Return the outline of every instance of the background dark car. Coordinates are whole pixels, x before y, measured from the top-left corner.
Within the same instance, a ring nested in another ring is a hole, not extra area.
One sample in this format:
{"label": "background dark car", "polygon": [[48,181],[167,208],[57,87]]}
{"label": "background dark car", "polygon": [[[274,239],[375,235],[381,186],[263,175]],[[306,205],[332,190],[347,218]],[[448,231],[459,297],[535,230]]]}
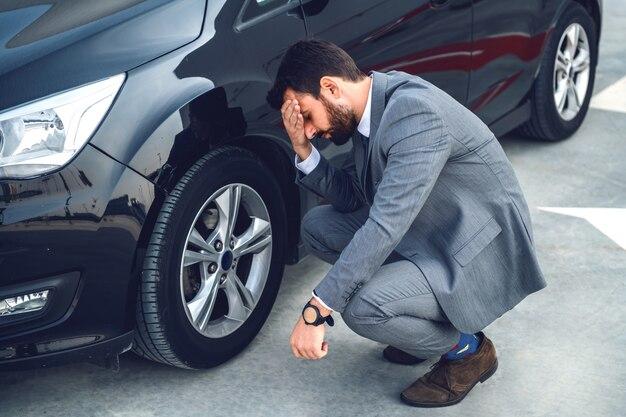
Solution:
{"label": "background dark car", "polygon": [[[482,118],[498,136],[517,127],[521,133],[543,140],[560,140],[572,134],[584,119],[593,87],[601,22],[601,2],[594,0],[436,0],[426,1],[338,0],[113,0],[5,0],[0,3],[0,367],[30,366],[74,360],[113,360],[128,348],[147,358],[180,367],[205,368],[221,363],[245,348],[262,327],[275,300],[285,264],[294,264],[305,255],[299,236],[301,218],[309,208],[325,200],[294,185],[294,154],[277,113],[264,101],[283,52],[294,41],[311,36],[335,42],[349,52],[364,71],[400,70],[419,75],[439,86]],[[316,137],[315,146],[338,167],[351,157],[352,142],[338,147]]]}

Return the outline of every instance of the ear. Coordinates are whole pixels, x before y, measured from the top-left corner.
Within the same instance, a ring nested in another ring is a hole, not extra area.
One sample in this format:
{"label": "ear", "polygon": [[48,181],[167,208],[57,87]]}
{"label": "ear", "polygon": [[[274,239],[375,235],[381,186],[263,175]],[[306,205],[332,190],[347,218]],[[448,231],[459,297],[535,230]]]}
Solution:
{"label": "ear", "polygon": [[334,78],[329,76],[323,76],[320,80],[320,85],[321,91],[326,90],[330,93],[333,97],[338,98],[342,95],[338,84]]}

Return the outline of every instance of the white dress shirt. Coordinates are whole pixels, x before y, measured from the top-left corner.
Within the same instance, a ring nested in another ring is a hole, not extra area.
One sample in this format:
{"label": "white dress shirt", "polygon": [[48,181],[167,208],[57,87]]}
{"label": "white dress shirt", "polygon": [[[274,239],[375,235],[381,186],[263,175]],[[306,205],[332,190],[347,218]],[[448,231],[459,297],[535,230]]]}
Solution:
{"label": "white dress shirt", "polygon": [[[297,154],[295,156],[295,166],[306,175],[312,171],[317,165],[319,163],[320,157],[319,151],[311,143],[312,149],[311,154],[304,160],[302,162]],[[366,104],[362,117],[358,124],[357,129],[364,137],[369,137],[370,131],[371,105],[372,90],[373,82],[370,82],[370,86],[368,94],[368,98]],[[312,291],[312,296],[316,299],[326,308],[332,311],[334,311],[329,307]],[[371,74],[369,78],[373,78]]]}

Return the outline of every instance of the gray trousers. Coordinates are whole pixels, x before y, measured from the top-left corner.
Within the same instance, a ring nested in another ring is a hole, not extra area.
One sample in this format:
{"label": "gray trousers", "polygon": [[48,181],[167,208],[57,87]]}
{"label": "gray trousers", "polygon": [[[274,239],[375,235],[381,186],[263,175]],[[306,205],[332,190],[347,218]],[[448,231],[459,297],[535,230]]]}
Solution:
{"label": "gray trousers", "polygon": [[[448,351],[459,341],[460,333],[448,320],[441,308],[421,270],[410,261],[393,251],[373,276],[352,297],[341,315],[346,325],[356,333],[368,339],[391,345],[420,358],[427,358],[440,355]],[[334,209],[330,204],[316,206],[307,212],[302,220],[301,235],[304,243],[310,253],[333,265],[339,257],[341,252],[368,217],[369,206],[365,205],[353,212],[343,213]]]}

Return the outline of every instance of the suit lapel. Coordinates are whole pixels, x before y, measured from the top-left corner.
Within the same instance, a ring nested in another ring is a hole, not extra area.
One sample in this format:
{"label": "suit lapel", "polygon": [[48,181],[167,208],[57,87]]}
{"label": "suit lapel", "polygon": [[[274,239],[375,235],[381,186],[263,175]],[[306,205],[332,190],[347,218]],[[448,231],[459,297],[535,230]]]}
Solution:
{"label": "suit lapel", "polygon": [[370,71],[372,75],[372,97],[371,106],[370,129],[370,134],[366,154],[363,162],[365,165],[363,169],[363,174],[361,180],[363,189],[369,202],[369,196],[366,179],[368,172],[371,150],[373,146],[385,106],[385,95],[387,88],[387,74],[375,71]]}

